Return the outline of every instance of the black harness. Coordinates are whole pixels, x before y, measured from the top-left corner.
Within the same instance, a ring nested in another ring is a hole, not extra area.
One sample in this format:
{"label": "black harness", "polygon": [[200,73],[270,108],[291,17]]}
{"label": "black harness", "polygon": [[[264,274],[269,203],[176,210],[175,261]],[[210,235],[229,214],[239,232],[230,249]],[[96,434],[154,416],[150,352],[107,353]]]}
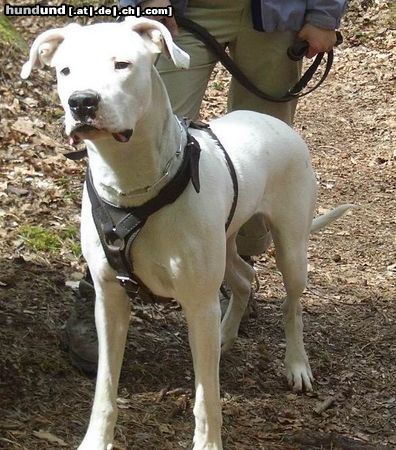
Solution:
{"label": "black harness", "polygon": [[[187,132],[187,142],[184,150],[183,159],[177,172],[174,176],[160,191],[157,196],[140,206],[128,208],[115,207],[100,198],[93,184],[90,169],[87,169],[86,178],[86,184],[92,207],[92,214],[97,231],[108,262],[117,273],[116,277],[131,298],[135,298],[140,288],[152,296],[151,292],[135,273],[131,253],[132,246],[148,218],[163,207],[172,203],[182,194],[191,180],[196,192],[200,193],[199,162],[201,149],[196,139]],[[223,152],[233,184],[234,192],[233,201],[225,227],[227,231],[235,212],[238,196],[238,181],[233,164],[226,150],[208,125],[199,123],[190,123],[189,128],[203,129],[212,137]]]}

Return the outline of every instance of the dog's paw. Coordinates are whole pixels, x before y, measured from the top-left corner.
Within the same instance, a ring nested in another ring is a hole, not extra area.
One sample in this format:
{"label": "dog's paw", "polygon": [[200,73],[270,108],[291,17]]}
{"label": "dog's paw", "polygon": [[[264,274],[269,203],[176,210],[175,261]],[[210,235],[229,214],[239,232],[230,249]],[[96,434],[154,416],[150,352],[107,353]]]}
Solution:
{"label": "dog's paw", "polygon": [[221,441],[219,438],[219,442],[208,442],[205,439],[201,440],[194,438],[194,445],[192,450],[222,450],[223,448]]}
{"label": "dog's paw", "polygon": [[221,353],[223,354],[229,351],[233,346],[238,337],[238,326],[234,323],[229,320],[224,320],[221,325]]}
{"label": "dog's paw", "polygon": [[308,359],[305,354],[304,357],[298,360],[295,357],[293,361],[287,358],[285,360],[286,374],[289,385],[292,388],[293,392],[312,391],[313,376],[311,370]]}
{"label": "dog's paw", "polygon": [[77,450],[112,450],[113,448],[113,444],[108,444],[101,442],[97,442],[89,441],[89,442],[84,439],[84,440],[78,448]]}
{"label": "dog's paw", "polygon": [[224,354],[228,352],[233,346],[238,336],[227,335],[223,335],[222,333],[221,344],[221,353]]}

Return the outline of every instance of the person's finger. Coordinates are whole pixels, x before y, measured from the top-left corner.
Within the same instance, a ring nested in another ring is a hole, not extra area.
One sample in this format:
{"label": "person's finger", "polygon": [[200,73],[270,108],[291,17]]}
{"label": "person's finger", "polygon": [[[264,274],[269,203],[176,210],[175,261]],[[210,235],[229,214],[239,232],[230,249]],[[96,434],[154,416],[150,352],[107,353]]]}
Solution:
{"label": "person's finger", "polygon": [[312,58],[319,53],[319,50],[317,48],[310,46],[309,45],[308,51],[306,55],[307,58]]}

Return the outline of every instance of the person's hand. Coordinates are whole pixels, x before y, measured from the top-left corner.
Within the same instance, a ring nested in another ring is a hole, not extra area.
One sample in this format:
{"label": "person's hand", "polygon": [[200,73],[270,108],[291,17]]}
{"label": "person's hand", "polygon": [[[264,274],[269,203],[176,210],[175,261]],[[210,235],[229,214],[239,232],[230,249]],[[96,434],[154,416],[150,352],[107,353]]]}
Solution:
{"label": "person's hand", "polygon": [[301,40],[305,40],[309,43],[309,47],[306,57],[311,58],[318,53],[331,51],[330,50],[335,46],[337,39],[335,30],[330,30],[317,27],[311,24],[307,23],[303,27],[298,34],[298,36]]}
{"label": "person's hand", "polygon": [[[176,21],[174,17],[160,16],[147,16],[148,18],[159,21],[165,25],[173,36],[174,36],[178,33],[178,29]],[[171,6],[170,0],[147,0],[143,2],[142,1],[141,6],[143,10],[147,7],[154,8],[163,8]]]}

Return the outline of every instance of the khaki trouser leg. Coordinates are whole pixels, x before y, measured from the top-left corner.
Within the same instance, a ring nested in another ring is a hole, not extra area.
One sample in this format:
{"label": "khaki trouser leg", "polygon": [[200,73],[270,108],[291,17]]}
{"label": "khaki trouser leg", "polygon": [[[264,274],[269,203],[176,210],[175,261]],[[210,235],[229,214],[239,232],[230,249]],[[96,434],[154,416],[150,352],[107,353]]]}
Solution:
{"label": "khaki trouser leg", "polygon": [[[194,119],[198,117],[200,108],[211,73],[217,61],[212,52],[199,40],[191,33],[181,28],[175,39],[175,43],[190,55],[190,68],[186,70],[177,69],[170,60],[162,56],[158,60],[157,66],[168,92],[174,113],[178,116]],[[215,2],[208,0],[191,0],[185,16],[206,28],[218,41],[224,45],[235,38],[239,26],[243,8],[240,2],[233,0],[219,0]]]}
{"label": "khaki trouser leg", "polygon": [[[291,61],[287,55],[287,49],[295,40],[295,32],[278,32],[266,33],[253,30],[250,8],[245,8],[237,39],[229,45],[231,55],[235,62],[253,84],[263,91],[275,97],[279,97],[286,93],[299,79],[301,71],[301,64]],[[232,78],[228,100],[228,111],[242,109],[251,110],[271,115],[287,123],[292,126],[297,101],[282,103],[277,103],[264,100],[251,93],[239,84],[236,80]]]}

